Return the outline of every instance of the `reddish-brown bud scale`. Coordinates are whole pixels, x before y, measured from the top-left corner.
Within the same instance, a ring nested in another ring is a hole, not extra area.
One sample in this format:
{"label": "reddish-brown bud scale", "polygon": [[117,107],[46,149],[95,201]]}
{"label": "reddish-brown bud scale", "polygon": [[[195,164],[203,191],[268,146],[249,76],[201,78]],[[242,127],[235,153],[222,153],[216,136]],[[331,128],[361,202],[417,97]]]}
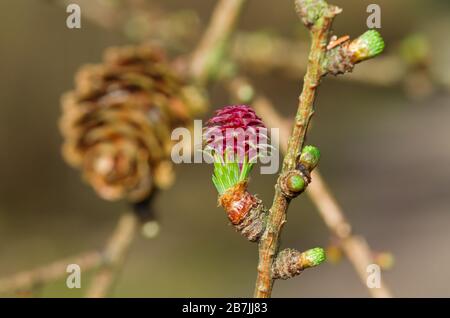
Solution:
{"label": "reddish-brown bud scale", "polygon": [[262,203],[258,198],[247,191],[247,182],[240,182],[228,190],[222,195],[219,198],[219,205],[224,208],[230,221],[236,229],[239,232],[249,240],[252,241],[257,241],[262,234],[265,228],[266,216],[266,211]]}
{"label": "reddish-brown bud scale", "polygon": [[246,190],[247,186],[246,182],[241,182],[234,187],[225,192],[219,199],[219,203],[225,210],[229,219],[233,225],[239,224],[248,213],[252,207],[256,203],[256,199]]}

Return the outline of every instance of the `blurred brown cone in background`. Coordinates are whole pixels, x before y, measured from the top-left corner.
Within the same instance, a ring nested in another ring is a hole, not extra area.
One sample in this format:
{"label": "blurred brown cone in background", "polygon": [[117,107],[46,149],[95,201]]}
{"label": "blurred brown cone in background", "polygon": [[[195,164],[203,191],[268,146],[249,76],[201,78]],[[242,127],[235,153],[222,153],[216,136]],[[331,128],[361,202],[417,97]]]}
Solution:
{"label": "blurred brown cone in background", "polygon": [[82,170],[84,177],[102,198],[109,200],[127,199],[134,202],[145,199],[155,187],[163,189],[171,185],[173,178],[172,165],[170,158],[171,142],[170,138],[172,129],[181,126],[189,126],[194,116],[206,109],[206,98],[196,87],[184,84],[183,80],[174,73],[161,51],[147,45],[112,48],[106,50],[102,64],[83,66],[76,75],[74,90],[67,93],[62,97],[63,114],[60,120],[60,128],[65,140],[63,147],[63,156],[69,164]]}

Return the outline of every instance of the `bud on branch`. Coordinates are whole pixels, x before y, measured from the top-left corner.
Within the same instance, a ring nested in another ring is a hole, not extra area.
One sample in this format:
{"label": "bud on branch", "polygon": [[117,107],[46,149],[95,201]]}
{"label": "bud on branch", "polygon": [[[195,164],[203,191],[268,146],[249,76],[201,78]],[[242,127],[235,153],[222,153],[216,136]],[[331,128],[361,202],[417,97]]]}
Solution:
{"label": "bud on branch", "polygon": [[383,39],[378,31],[374,30],[369,30],[357,38],[350,42],[348,36],[344,37],[342,41],[336,40],[330,42],[328,49],[325,70],[325,74],[330,73],[334,75],[343,74],[347,72],[351,72],[356,64],[363,61],[374,57],[382,53],[385,45]]}
{"label": "bud on branch", "polygon": [[312,171],[318,164],[320,157],[320,152],[316,147],[312,146],[305,146],[302,151],[296,170],[290,170],[282,174],[279,179],[278,183],[282,192],[286,197],[290,199],[294,198],[303,192],[311,181],[311,177],[310,174]]}
{"label": "bud on branch", "polygon": [[292,249],[285,249],[280,252],[274,262],[272,266],[272,279],[287,279],[291,278],[300,274],[304,269],[317,266],[324,262],[326,258],[324,249],[317,247],[306,251],[302,253],[296,250]]}

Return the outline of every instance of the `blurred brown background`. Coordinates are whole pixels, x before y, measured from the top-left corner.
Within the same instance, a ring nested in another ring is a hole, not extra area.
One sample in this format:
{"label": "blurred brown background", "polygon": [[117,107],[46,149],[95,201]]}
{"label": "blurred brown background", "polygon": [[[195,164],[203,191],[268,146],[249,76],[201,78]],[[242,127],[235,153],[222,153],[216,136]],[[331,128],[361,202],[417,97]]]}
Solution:
{"label": "blurred brown background", "polygon": [[[430,42],[434,91],[418,97],[400,84],[385,87],[327,78],[320,89],[310,142],[319,146],[322,153],[321,169],[353,225],[354,231],[365,236],[374,249],[391,251],[395,257],[395,266],[382,274],[396,297],[449,297],[450,226],[450,124],[449,66],[450,54],[450,5],[447,1],[403,0],[392,1],[378,0],[382,10],[382,34],[387,43],[387,54],[396,50],[399,42],[411,33],[422,32]],[[81,64],[100,61],[103,48],[133,41],[121,32],[102,27],[85,18],[82,5],[82,29],[67,30],[65,6],[58,1],[4,0],[0,2],[0,150],[0,276],[4,276],[93,248],[102,248],[120,215],[126,208],[125,204],[102,201],[81,179],[79,173],[66,165],[60,155],[61,138],[56,123],[60,113],[59,98],[63,92],[73,87],[73,75]],[[216,206],[216,194],[210,179],[212,169],[207,164],[177,166],[177,183],[172,189],[157,196],[156,209],[161,221],[161,235],[151,240],[138,237],[113,295],[127,297],[243,297],[252,295],[257,259],[256,245],[247,242],[228,226],[224,212]],[[278,281],[274,289],[274,297],[367,297],[367,293],[346,259],[335,265],[328,263],[288,281]],[[293,1],[250,0],[238,26],[244,30],[269,30],[287,37],[295,37],[301,27],[293,9]],[[306,195],[292,203],[282,239],[284,247],[306,248],[329,245],[330,235]],[[274,100],[281,113],[293,116],[303,73],[292,79],[274,73],[266,76],[254,76],[258,88]],[[334,29],[338,34],[358,35],[366,29],[366,6],[374,1],[333,1],[345,10],[337,19]],[[170,13],[180,9],[198,12],[202,26],[206,24],[215,1],[197,0],[153,0]],[[82,277],[82,290],[68,290],[63,279],[43,288],[40,296],[82,296],[89,279],[87,274]],[[267,202],[272,199],[275,176],[254,174],[250,188]],[[211,86],[213,108],[228,103],[227,96],[219,85]]]}

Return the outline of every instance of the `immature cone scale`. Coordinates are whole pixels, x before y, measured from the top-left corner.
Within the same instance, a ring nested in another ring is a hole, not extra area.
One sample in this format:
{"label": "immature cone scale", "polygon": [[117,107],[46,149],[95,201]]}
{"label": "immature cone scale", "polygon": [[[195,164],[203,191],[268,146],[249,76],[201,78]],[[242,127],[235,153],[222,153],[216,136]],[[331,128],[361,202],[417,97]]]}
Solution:
{"label": "immature cone scale", "polygon": [[186,85],[172,70],[161,51],[148,45],[107,48],[102,64],[83,66],[76,75],[74,90],[67,93],[62,97],[63,114],[60,121],[60,128],[64,137],[63,156],[69,164],[82,170],[85,179],[103,199],[110,200],[126,199],[135,202],[145,199],[155,187],[167,188],[173,180],[172,165],[169,158],[171,145],[170,135],[173,128],[188,125],[194,115],[202,111],[205,106],[205,99],[197,88]]}
{"label": "immature cone scale", "polygon": [[[249,136],[254,137],[256,143],[260,142],[262,136],[261,129],[265,129],[264,123],[262,121],[256,114],[253,109],[246,105],[233,105],[231,106],[226,106],[216,111],[214,116],[207,122],[208,129],[213,132],[219,134],[224,137],[220,145],[211,139],[206,141],[208,143],[213,147],[215,151],[223,154],[223,151],[226,150],[236,155],[241,148],[248,155],[252,146],[250,143]],[[232,134],[235,133],[240,133],[243,132],[250,134],[243,139],[245,145],[239,145],[239,136]]]}

